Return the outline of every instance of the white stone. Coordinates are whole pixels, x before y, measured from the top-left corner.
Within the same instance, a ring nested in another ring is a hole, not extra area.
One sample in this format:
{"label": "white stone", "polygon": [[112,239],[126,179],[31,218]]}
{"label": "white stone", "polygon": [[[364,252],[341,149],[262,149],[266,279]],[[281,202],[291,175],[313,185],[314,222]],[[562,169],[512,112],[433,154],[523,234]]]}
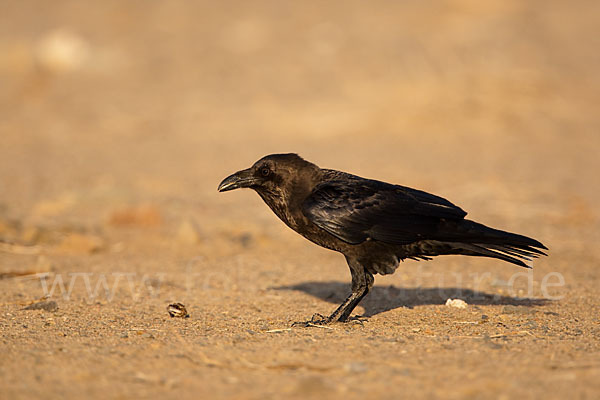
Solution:
{"label": "white stone", "polygon": [[466,306],[468,305],[464,300],[458,299],[447,299],[446,303],[445,304],[446,306],[451,307],[463,309],[468,307]]}

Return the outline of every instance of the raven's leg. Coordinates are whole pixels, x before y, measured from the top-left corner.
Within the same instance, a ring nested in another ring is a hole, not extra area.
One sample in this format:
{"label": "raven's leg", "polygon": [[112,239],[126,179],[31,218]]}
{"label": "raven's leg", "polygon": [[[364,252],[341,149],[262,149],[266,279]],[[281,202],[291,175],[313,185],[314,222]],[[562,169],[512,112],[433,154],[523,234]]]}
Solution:
{"label": "raven's leg", "polygon": [[291,326],[309,326],[312,324],[322,325],[337,321],[343,322],[347,321],[351,313],[373,286],[374,278],[372,274],[367,271],[356,259],[346,257],[350,270],[352,278],[352,293],[346,299],[328,318],[320,314],[314,314],[310,321],[296,322]]}
{"label": "raven's leg", "polygon": [[372,288],[374,281],[373,275],[367,271],[365,269],[356,259],[346,257],[350,270],[352,278],[352,292],[346,299],[325,321],[327,323],[336,321],[345,322],[348,318],[353,310],[368,293],[371,288]]}

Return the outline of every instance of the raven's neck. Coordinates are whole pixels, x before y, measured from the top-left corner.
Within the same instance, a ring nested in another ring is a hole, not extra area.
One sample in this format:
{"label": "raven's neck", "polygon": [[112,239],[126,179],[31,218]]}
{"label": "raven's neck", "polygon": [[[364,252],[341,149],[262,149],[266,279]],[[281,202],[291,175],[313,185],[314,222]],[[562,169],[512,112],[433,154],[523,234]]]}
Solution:
{"label": "raven's neck", "polygon": [[296,231],[305,227],[310,223],[303,213],[302,208],[305,199],[311,194],[321,177],[321,173],[319,169],[313,174],[305,175],[300,179],[294,180],[281,187],[276,188],[272,191],[267,191],[263,189],[256,190],[263,200],[282,221],[291,228]]}

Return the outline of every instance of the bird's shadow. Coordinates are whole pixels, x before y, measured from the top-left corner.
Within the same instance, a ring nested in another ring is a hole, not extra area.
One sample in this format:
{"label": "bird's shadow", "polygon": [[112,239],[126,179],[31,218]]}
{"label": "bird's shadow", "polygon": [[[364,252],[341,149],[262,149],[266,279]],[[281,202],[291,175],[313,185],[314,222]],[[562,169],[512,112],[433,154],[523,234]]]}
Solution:
{"label": "bird's shadow", "polygon": [[[414,288],[395,287],[396,286],[374,286],[360,304],[365,310],[364,316],[369,317],[387,311],[402,307],[411,308],[424,305],[443,305],[449,299],[461,299],[471,305],[506,305],[531,307],[545,305],[549,300],[541,298],[520,298],[487,293],[466,288],[448,287]],[[331,303],[341,304],[350,292],[349,284],[335,281],[323,282],[307,281],[295,285],[270,287],[275,290],[292,290],[301,291]]]}

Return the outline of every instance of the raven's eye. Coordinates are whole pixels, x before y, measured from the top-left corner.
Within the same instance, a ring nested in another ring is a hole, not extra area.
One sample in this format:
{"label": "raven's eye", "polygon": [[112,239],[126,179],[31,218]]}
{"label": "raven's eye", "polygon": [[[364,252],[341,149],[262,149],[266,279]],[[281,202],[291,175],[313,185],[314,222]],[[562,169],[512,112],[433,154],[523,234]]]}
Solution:
{"label": "raven's eye", "polygon": [[271,170],[269,168],[265,167],[261,168],[260,172],[263,177],[266,177],[270,175],[271,174]]}

